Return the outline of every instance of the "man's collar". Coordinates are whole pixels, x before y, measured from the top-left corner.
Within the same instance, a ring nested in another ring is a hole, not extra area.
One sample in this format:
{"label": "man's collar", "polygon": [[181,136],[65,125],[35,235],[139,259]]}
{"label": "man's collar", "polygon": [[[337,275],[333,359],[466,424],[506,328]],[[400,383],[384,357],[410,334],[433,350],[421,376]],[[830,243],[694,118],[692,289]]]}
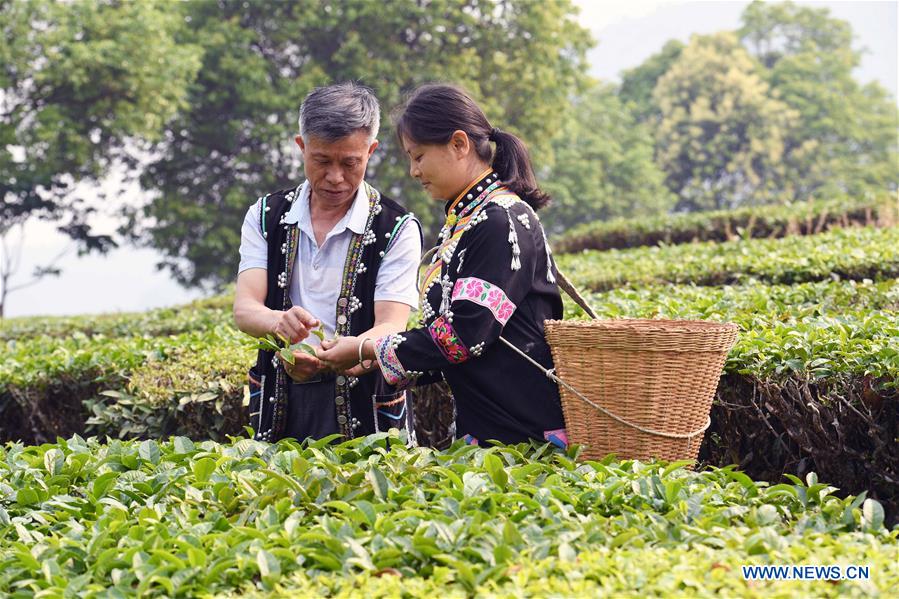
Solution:
{"label": "man's collar", "polygon": [[[364,180],[360,185],[348,213],[335,227],[342,226],[349,229],[358,234],[363,234],[368,220],[369,207],[368,194]],[[285,217],[285,223],[294,224],[305,221],[311,230],[311,222],[310,201],[311,187],[308,181],[304,181],[299,189],[293,204]]]}
{"label": "man's collar", "polygon": [[357,234],[363,234],[368,220],[369,212],[369,200],[365,181],[360,183],[353,205],[350,209],[350,218],[347,223],[347,227]]}

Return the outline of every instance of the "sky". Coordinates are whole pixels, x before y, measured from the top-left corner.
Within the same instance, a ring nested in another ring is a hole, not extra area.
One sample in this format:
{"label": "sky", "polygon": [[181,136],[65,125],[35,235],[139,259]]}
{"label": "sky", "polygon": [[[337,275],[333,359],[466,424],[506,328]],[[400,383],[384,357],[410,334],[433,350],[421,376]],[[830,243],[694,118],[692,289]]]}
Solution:
{"label": "sky", "polygon": [[[56,264],[62,269],[62,276],[42,280],[33,286],[13,292],[8,297],[7,316],[58,315],[140,311],[152,308],[180,304],[202,296],[200,291],[183,289],[164,272],[155,268],[159,256],[154,250],[123,247],[104,256],[78,257],[72,250]],[[686,41],[693,35],[738,28],[740,15],[748,2],[715,0],[684,2],[672,0],[574,0],[581,10],[580,20],[600,43],[588,55],[592,75],[603,80],[616,81],[621,71],[637,66],[671,39]],[[896,99],[899,49],[897,45],[897,0],[869,1],[847,0],[840,2],[798,2],[805,6],[829,8],[833,16],[849,21],[856,36],[856,47],[866,49],[856,76],[863,82],[878,80]],[[29,223],[26,227],[20,268],[12,284],[23,283],[35,267],[49,262],[70,244],[48,223]],[[115,219],[101,215],[92,222],[98,233],[112,233],[116,227]],[[133,186],[114,203],[140,201],[140,190]],[[249,205],[256,198],[248,198]]]}

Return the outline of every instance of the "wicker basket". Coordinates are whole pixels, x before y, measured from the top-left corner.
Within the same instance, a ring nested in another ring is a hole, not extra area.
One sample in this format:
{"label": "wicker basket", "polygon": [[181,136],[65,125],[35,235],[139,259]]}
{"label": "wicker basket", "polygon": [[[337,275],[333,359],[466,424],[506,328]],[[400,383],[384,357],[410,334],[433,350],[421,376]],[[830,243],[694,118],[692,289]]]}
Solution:
{"label": "wicker basket", "polygon": [[622,459],[696,459],[704,432],[708,427],[711,404],[727,353],[736,341],[737,325],[702,321],[621,319],[617,320],[568,321],[546,320],[545,333],[552,351],[569,441],[585,446],[582,458],[599,459],[612,452]]}

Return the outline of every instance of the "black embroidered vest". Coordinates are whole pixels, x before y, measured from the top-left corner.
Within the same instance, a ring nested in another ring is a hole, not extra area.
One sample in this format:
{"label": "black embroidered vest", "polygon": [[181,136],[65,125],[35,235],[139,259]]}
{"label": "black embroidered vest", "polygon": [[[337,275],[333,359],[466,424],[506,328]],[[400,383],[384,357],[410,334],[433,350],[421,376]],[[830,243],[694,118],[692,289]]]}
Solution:
{"label": "black embroidered vest", "polygon": [[[392,247],[392,241],[404,226],[418,226],[413,215],[397,203],[363,182],[369,201],[369,217],[363,234],[353,234],[348,249],[336,312],[337,334],[357,336],[374,326],[374,294],[381,260]],[[292,307],[289,291],[295,265],[299,236],[299,225],[282,222],[285,216],[299,196],[300,186],[266,195],[260,203],[262,232],[267,241],[267,293],[265,305],[272,310],[286,310]],[[287,411],[287,388],[290,380],[274,353],[261,350],[251,374],[250,424],[256,431],[256,438],[272,442],[282,438]],[[337,375],[334,402],[339,428],[345,439],[374,432],[373,394],[384,395],[390,390],[378,370],[359,377]]]}

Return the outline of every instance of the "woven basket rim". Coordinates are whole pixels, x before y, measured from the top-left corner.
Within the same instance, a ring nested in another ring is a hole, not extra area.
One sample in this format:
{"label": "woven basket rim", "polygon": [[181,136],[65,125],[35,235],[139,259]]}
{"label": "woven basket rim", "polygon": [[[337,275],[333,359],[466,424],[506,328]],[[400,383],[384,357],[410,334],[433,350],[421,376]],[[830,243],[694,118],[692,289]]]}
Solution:
{"label": "woven basket rim", "polygon": [[708,331],[735,331],[740,328],[734,323],[703,320],[673,319],[642,319],[621,318],[617,319],[571,320],[556,320],[548,319],[544,321],[544,325],[553,327],[563,326],[610,329],[620,330],[624,329],[641,330],[657,330],[672,331],[676,330],[693,331],[700,329]]}

